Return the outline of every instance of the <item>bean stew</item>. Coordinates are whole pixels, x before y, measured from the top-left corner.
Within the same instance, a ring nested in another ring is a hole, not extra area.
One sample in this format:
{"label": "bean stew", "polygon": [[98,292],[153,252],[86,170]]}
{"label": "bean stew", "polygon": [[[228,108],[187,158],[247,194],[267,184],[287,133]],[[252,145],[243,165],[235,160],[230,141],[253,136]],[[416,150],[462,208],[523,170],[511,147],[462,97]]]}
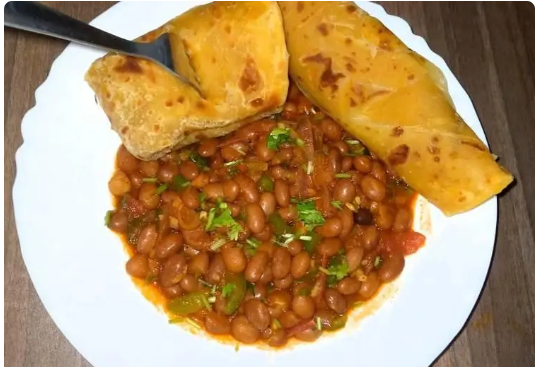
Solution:
{"label": "bean stew", "polygon": [[344,328],[350,310],[371,299],[383,284],[393,281],[403,272],[406,256],[422,247],[426,237],[412,230],[414,192],[360,142],[348,134],[342,127],[313,105],[296,87],[292,86],[283,111],[278,115],[252,123],[224,137],[204,140],[154,161],[142,161],[134,157],[122,146],[118,149],[116,170],[108,184],[110,192],[115,198],[115,208],[106,214],[106,225],[123,237],[131,255],[125,269],[131,277],[145,280],[164,296],[166,310],[173,321],[188,320],[213,335],[226,335],[242,343],[264,343],[274,347],[284,346],[291,337],[308,342],[318,339],[322,334]]}

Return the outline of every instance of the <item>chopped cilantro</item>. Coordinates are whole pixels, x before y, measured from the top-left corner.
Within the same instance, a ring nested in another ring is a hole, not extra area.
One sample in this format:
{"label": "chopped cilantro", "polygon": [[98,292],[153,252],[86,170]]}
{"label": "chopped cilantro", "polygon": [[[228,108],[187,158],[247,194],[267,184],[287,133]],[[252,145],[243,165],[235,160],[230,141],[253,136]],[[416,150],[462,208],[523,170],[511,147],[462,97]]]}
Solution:
{"label": "chopped cilantro", "polygon": [[374,261],[374,267],[378,269],[382,264],[383,260],[381,257],[382,256],[376,256],[375,260]]}
{"label": "chopped cilantro", "polygon": [[207,170],[209,169],[208,164],[208,160],[200,155],[197,152],[194,151],[190,152],[188,157],[191,161],[195,163],[199,169],[200,170]]}
{"label": "chopped cilantro", "polygon": [[277,127],[272,130],[267,139],[267,148],[278,151],[280,145],[291,141],[290,131],[289,128],[283,128]]}
{"label": "chopped cilantro", "polygon": [[334,178],[351,178],[351,174],[347,173],[338,173],[340,174],[335,174]]}
{"label": "chopped cilantro", "polygon": [[344,205],[343,206],[343,202],[338,200],[334,200],[336,201],[332,201],[331,204],[334,207],[339,210],[342,210]]}
{"label": "chopped cilantro", "polygon": [[316,317],[315,319],[316,329],[318,330],[322,330],[322,324],[321,319],[320,317]]}
{"label": "chopped cilantro", "polygon": [[114,212],[113,210],[108,210],[110,211],[107,211],[105,216],[104,218],[104,222],[106,226],[109,226],[111,222],[112,217]]}
{"label": "chopped cilantro", "polygon": [[258,240],[254,238],[250,238],[246,240],[246,242],[248,246],[248,251],[253,255],[255,255],[255,252],[257,249],[261,244],[262,243]]}
{"label": "chopped cilantro", "polygon": [[173,179],[172,186],[176,191],[180,191],[184,188],[190,185],[190,182],[180,175],[176,175]]}
{"label": "chopped cilantro", "polygon": [[335,255],[330,259],[329,265],[327,269],[320,267],[320,271],[330,276],[333,276],[337,281],[343,279],[348,275],[349,269],[347,261],[346,256],[342,255]]}
{"label": "chopped cilantro", "polygon": [[227,167],[235,166],[243,162],[241,161],[243,160],[234,160],[236,161],[232,161],[225,163],[224,162],[224,166]]}
{"label": "chopped cilantro", "polygon": [[159,180],[157,178],[151,177],[146,177],[148,178],[144,178],[143,177],[142,182],[149,183],[155,183]]}
{"label": "chopped cilantro", "polygon": [[164,192],[168,189],[168,185],[166,184],[164,184],[156,188],[155,193],[156,194],[158,195]]}
{"label": "chopped cilantro", "polygon": [[223,297],[229,297],[234,290],[235,288],[235,284],[231,283],[226,283],[222,288],[221,293]]}
{"label": "chopped cilantro", "polygon": [[271,323],[272,324],[271,326],[273,330],[277,330],[282,328],[282,326],[280,322],[277,318],[274,318]]}
{"label": "chopped cilantro", "polygon": [[321,212],[315,208],[315,199],[309,199],[301,201],[300,200],[292,199],[296,206],[298,213],[298,219],[304,223],[307,230],[311,230],[318,226],[322,225],[326,222]]}
{"label": "chopped cilantro", "polygon": [[225,238],[221,238],[213,242],[210,246],[210,250],[212,251],[216,251],[228,242],[227,241]]}
{"label": "chopped cilantro", "polygon": [[[218,208],[212,208],[209,213],[207,223],[204,230],[210,231],[220,227],[228,227],[228,236],[230,240],[237,240],[239,233],[244,230],[239,223],[235,221],[231,214],[231,211],[225,203],[220,203]],[[218,215],[216,215],[218,211],[222,212]]]}

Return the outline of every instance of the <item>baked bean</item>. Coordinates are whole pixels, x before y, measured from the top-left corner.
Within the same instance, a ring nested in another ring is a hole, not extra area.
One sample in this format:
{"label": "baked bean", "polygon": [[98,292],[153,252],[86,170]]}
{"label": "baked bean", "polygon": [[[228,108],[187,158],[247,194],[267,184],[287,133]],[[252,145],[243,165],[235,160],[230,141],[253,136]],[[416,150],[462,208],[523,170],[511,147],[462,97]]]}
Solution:
{"label": "baked bean", "polygon": [[196,277],[190,274],[185,274],[187,275],[184,275],[179,284],[183,291],[188,292],[194,292],[198,290],[200,285],[200,284]]}
{"label": "baked bean", "polygon": [[373,250],[377,247],[379,238],[379,233],[376,227],[372,225],[370,226],[366,226],[362,227],[361,238],[361,242],[364,248],[369,251]]}
{"label": "baked bean", "polygon": [[303,319],[310,319],[314,315],[315,309],[315,305],[313,299],[309,296],[297,295],[293,297],[292,306],[293,311],[300,317]]}
{"label": "baked bean", "polygon": [[364,174],[367,174],[371,172],[373,164],[373,160],[368,156],[357,156],[353,158],[353,164],[357,171],[358,171]]}
{"label": "baked bean", "polygon": [[191,181],[191,185],[196,188],[198,189],[202,189],[204,187],[209,183],[210,179],[210,174],[206,172],[200,172],[197,177],[196,177]]}
{"label": "baked bean", "polygon": [[109,228],[116,232],[122,233],[126,232],[128,224],[128,220],[127,215],[120,211],[116,211],[111,217],[109,225]]}
{"label": "baked bean", "polygon": [[268,224],[266,224],[261,232],[257,233],[254,234],[254,236],[257,240],[262,241],[269,241],[272,239],[273,235],[273,231],[270,225]]}
{"label": "baked bean", "polygon": [[141,161],[139,165],[139,169],[142,174],[146,177],[150,178],[151,177],[156,177],[159,169],[159,162],[155,160],[156,161]]}
{"label": "baked bean", "polygon": [[289,274],[291,265],[291,256],[286,248],[282,247],[279,247],[275,249],[272,259],[272,269],[273,275],[275,279],[283,279]]}
{"label": "baked bean", "polygon": [[170,257],[164,264],[159,277],[160,284],[164,287],[170,287],[180,282],[183,276],[184,270],[186,264],[185,257],[180,254],[175,254]]}
{"label": "baked bean", "polygon": [[294,256],[300,253],[303,249],[303,245],[301,241],[299,240],[294,240],[290,242],[289,243],[287,247],[287,248],[290,254],[290,255]]}
{"label": "baked bean", "polygon": [[406,230],[410,229],[412,220],[412,215],[410,211],[408,209],[404,208],[399,208],[395,216],[395,218],[392,226],[392,230],[398,232],[406,231]]}
{"label": "baked bean", "polygon": [[273,166],[271,170],[271,175],[275,180],[279,180],[284,179],[287,175],[287,170],[284,168],[280,166]]}
{"label": "baked bean", "polygon": [[327,219],[323,225],[319,227],[317,227],[315,231],[320,235],[325,238],[331,238],[339,236],[342,231],[342,220],[338,217],[333,217],[328,219]]}
{"label": "baked bean", "polygon": [[339,212],[338,216],[341,221],[342,225],[342,230],[339,236],[342,239],[346,238],[351,232],[353,228],[354,224],[354,217],[353,212],[349,209],[345,207],[343,207],[343,209]]}
{"label": "baked bean", "polygon": [[242,248],[241,248],[227,244],[221,248],[221,252],[226,269],[231,272],[236,273],[240,273],[244,271],[246,267],[247,261]]}
{"label": "baked bean", "polygon": [[178,233],[170,233],[162,238],[156,246],[155,251],[155,256],[159,259],[165,259],[171,256],[180,250],[183,244],[183,236]]}
{"label": "baked bean", "polygon": [[238,217],[241,211],[241,209],[240,205],[232,203],[228,203],[227,205],[231,212],[231,216],[235,218]]}
{"label": "baked bean", "polygon": [[279,347],[285,345],[288,339],[286,331],[284,329],[280,328],[281,329],[273,330],[271,335],[267,338],[267,344],[270,346],[275,347]]}
{"label": "baked bean", "polygon": [[362,282],[360,287],[359,294],[363,299],[367,300],[371,298],[377,291],[380,285],[380,281],[375,271],[370,272]]}
{"label": "baked bean", "polygon": [[207,199],[212,201],[216,201],[219,199],[223,198],[224,196],[223,184],[218,182],[216,183],[210,183],[203,187],[202,191],[206,196]]}
{"label": "baked bean", "polygon": [[198,167],[194,162],[190,161],[185,161],[180,164],[179,171],[183,178],[190,181],[194,179],[199,175],[199,171]]}
{"label": "baked bean", "polygon": [[156,192],[156,188],[155,184],[151,183],[143,183],[139,189],[138,198],[145,208],[150,210],[158,207],[160,201],[160,197]]}
{"label": "baked bean", "polygon": [[355,186],[350,179],[339,179],[335,185],[333,196],[335,200],[343,201],[343,203],[352,202],[354,199],[356,194],[356,190]]}
{"label": "baked bean", "polygon": [[268,148],[267,143],[267,137],[263,137],[258,140],[258,141],[255,148],[256,155],[258,156],[260,160],[266,162],[270,161],[274,158],[275,154],[274,150]]}
{"label": "baked bean", "polygon": [[216,295],[216,300],[213,305],[213,310],[217,313],[221,315],[224,315],[225,313],[227,303],[227,299],[220,295]]}
{"label": "baked bean", "polygon": [[275,194],[274,194],[270,192],[263,192],[260,197],[259,204],[264,213],[268,216],[272,214],[275,210],[276,206],[276,199]]}
{"label": "baked bean", "polygon": [[151,253],[156,244],[157,236],[156,224],[149,224],[143,228],[139,237],[137,244],[137,251],[143,254],[147,254]]}
{"label": "baked bean", "polygon": [[183,246],[183,247],[182,251],[185,256],[191,258],[191,259],[199,254],[199,250],[197,250],[189,246]]}
{"label": "baked bean", "polygon": [[282,207],[287,207],[290,203],[290,193],[288,184],[283,180],[279,179],[275,181],[274,187],[274,191],[277,203]]}
{"label": "baked bean", "polygon": [[212,284],[216,284],[220,283],[222,279],[225,272],[226,267],[221,254],[215,254],[210,264],[206,277],[207,282]]}
{"label": "baked bean", "polygon": [[234,202],[237,198],[240,192],[240,188],[238,183],[233,180],[230,179],[223,181],[222,185],[223,191],[223,195],[225,196],[225,200],[228,202]]}
{"label": "baked bean", "polygon": [[127,150],[124,145],[121,145],[117,153],[117,162],[118,166],[123,172],[128,173],[134,171],[138,168],[139,164],[139,160],[130,153]]}
{"label": "baked bean", "polygon": [[251,203],[247,205],[246,210],[247,216],[246,221],[249,228],[253,233],[260,233],[264,228],[266,223],[265,220],[265,215],[260,205],[256,203]]}
{"label": "baked bean", "polygon": [[240,175],[235,176],[234,180],[237,182],[240,187],[240,192],[243,200],[247,203],[255,203],[259,201],[260,195],[255,182],[247,176],[238,174]]}
{"label": "baked bean", "polygon": [[181,198],[180,197],[177,192],[171,190],[167,190],[160,194],[160,197],[162,204],[168,204],[174,202],[177,198]]}
{"label": "baked bean", "polygon": [[209,158],[209,165],[212,170],[217,170],[223,167],[224,167],[224,162],[225,162],[223,158],[219,152],[218,152]]}
{"label": "baked bean", "polygon": [[284,290],[274,290],[268,295],[267,300],[270,316],[274,318],[277,318],[291,307],[291,303],[292,299],[291,295],[288,291]]}
{"label": "baked bean", "polygon": [[349,149],[347,144],[343,141],[339,140],[330,145],[336,148],[340,151],[341,155],[345,155],[349,153]]}
{"label": "baked bean", "polygon": [[212,334],[218,335],[222,335],[229,334],[230,328],[230,324],[228,319],[224,316],[218,314],[214,312],[207,312],[205,319],[205,326],[206,330]]}
{"label": "baked bean", "polygon": [[199,276],[206,274],[208,270],[210,264],[209,255],[205,252],[201,252],[196,255],[189,261],[188,268],[188,273]]}
{"label": "baked bean", "polygon": [[334,255],[340,250],[342,246],[341,241],[337,238],[325,238],[318,244],[317,248],[317,252],[321,255],[326,257],[330,257]]}
{"label": "baked bean", "polygon": [[255,283],[254,288],[254,297],[258,299],[265,299],[266,296],[268,292],[267,286],[265,284],[261,283]]}
{"label": "baked bean", "polygon": [[347,277],[343,279],[337,284],[337,289],[341,294],[346,295],[351,295],[356,293],[360,290],[361,284],[358,280],[350,277]]}
{"label": "baked bean", "polygon": [[182,230],[183,238],[186,244],[196,250],[201,251],[207,250],[210,244],[211,244],[212,240],[209,234],[200,226],[195,229],[191,230]]}
{"label": "baked bean", "polygon": [[379,204],[374,214],[375,225],[382,230],[387,230],[391,228],[393,224],[395,216],[394,209],[388,205],[384,204]]}
{"label": "baked bean", "polygon": [[287,289],[291,286],[293,282],[293,278],[292,276],[288,274],[285,278],[281,279],[275,279],[274,282],[274,286],[279,289]]}
{"label": "baked bean", "polygon": [[290,222],[294,221],[298,217],[298,213],[297,209],[295,205],[290,204],[288,207],[285,207],[278,209],[278,213],[285,221]]}
{"label": "baked bean", "polygon": [[244,310],[249,322],[260,331],[265,330],[269,326],[270,322],[270,317],[267,306],[258,299],[253,298],[245,302],[244,306]]}
{"label": "baked bean", "polygon": [[346,312],[347,307],[347,303],[345,299],[341,293],[336,289],[332,288],[328,288],[325,292],[325,299],[327,306],[338,314],[342,314]]}
{"label": "baked bean", "polygon": [[127,193],[131,190],[131,183],[128,176],[122,171],[116,171],[108,183],[108,187],[111,194],[115,196],[121,196]]}
{"label": "baked bean", "polygon": [[373,161],[372,168],[370,174],[370,175],[374,177],[378,180],[384,183],[385,183],[387,178],[387,174],[385,169],[381,162],[375,161]]}
{"label": "baked bean", "polygon": [[350,170],[352,167],[352,157],[348,156],[346,156],[342,158],[341,165],[341,170],[342,172],[346,172]]}
{"label": "baked bean", "polygon": [[161,266],[161,264],[158,260],[150,258],[148,258],[148,265],[151,275],[156,276],[159,274]]}
{"label": "baked bean", "polygon": [[352,271],[356,269],[360,264],[364,254],[364,249],[361,247],[352,247],[346,254],[346,258],[349,270],[350,271]]}
{"label": "baked bean", "polygon": [[332,141],[337,141],[341,140],[343,131],[342,127],[330,118],[327,117],[322,120],[321,124],[321,128],[325,137]]}
{"label": "baked bean", "polygon": [[369,225],[373,223],[373,216],[371,212],[368,209],[364,208],[359,208],[353,215],[355,223],[356,223],[360,225]]}
{"label": "baked bean", "polygon": [[270,259],[272,257],[276,248],[277,248],[272,241],[265,241],[257,248],[257,252],[266,252]]}
{"label": "baked bean", "polygon": [[268,256],[266,252],[257,251],[255,255],[250,259],[245,270],[245,277],[247,281],[254,283],[259,281],[265,270],[267,266],[268,260]]}
{"label": "baked bean", "polygon": [[270,264],[265,268],[265,270],[259,281],[260,282],[266,284],[270,283],[274,278],[273,277],[272,268]]}
{"label": "baked bean", "polygon": [[160,166],[159,170],[158,171],[157,176],[160,181],[164,183],[168,183],[172,182],[173,178],[177,175],[179,171],[178,168],[174,162],[169,162]]}
{"label": "baked bean", "polygon": [[205,157],[210,157],[214,155],[216,153],[218,145],[218,141],[215,139],[203,139],[199,144],[198,149],[197,151],[200,156]]}
{"label": "baked bean", "polygon": [[304,276],[307,272],[310,266],[310,262],[311,258],[307,251],[301,251],[300,253],[293,257],[291,264],[290,272],[294,279],[298,279]]}
{"label": "baked bean", "polygon": [[329,168],[328,172],[339,173],[341,169],[341,166],[342,156],[340,152],[337,148],[331,148],[327,157],[327,163]]}
{"label": "baked bean", "polygon": [[259,330],[252,325],[244,315],[237,315],[231,322],[230,329],[232,334],[235,339],[243,343],[247,343],[247,344],[256,342],[259,338],[260,334]]}
{"label": "baked bean", "polygon": [[322,326],[323,327],[321,328],[326,330],[330,328],[333,322],[337,317],[336,313],[328,309],[321,309],[316,311],[315,316],[317,318],[319,317],[321,321]]}
{"label": "baked bean", "polygon": [[360,183],[361,190],[365,196],[374,201],[379,202],[384,199],[386,194],[386,190],[384,184],[380,181],[371,175],[367,175],[363,177]]}
{"label": "baked bean", "polygon": [[283,328],[288,329],[300,323],[301,322],[301,318],[294,312],[288,310],[278,317],[278,319],[281,324]]}
{"label": "baked bean", "polygon": [[405,263],[405,259],[403,255],[397,252],[394,252],[383,258],[383,261],[378,270],[378,276],[381,282],[385,283],[390,282],[397,278],[401,273],[404,267]]}
{"label": "baked bean", "polygon": [[144,176],[138,171],[134,171],[129,174],[129,176],[128,176],[132,187],[137,189],[140,188],[140,187],[143,182]]}
{"label": "baked bean", "polygon": [[302,341],[308,342],[312,342],[316,340],[321,336],[323,331],[313,328],[312,329],[308,329],[299,333],[295,335],[296,338]]}
{"label": "baked bean", "polygon": [[189,186],[182,191],[181,196],[182,201],[184,205],[191,209],[195,209],[199,208],[200,204],[199,197],[199,193],[195,187]]}
{"label": "baked bean", "polygon": [[176,284],[170,287],[162,287],[162,292],[167,298],[172,299],[179,297],[183,295],[183,291],[179,284]]}
{"label": "baked bean", "polygon": [[147,256],[142,254],[136,254],[127,261],[126,266],[126,270],[128,274],[134,277],[138,278],[142,278],[142,279],[147,277],[149,271],[148,260]]}

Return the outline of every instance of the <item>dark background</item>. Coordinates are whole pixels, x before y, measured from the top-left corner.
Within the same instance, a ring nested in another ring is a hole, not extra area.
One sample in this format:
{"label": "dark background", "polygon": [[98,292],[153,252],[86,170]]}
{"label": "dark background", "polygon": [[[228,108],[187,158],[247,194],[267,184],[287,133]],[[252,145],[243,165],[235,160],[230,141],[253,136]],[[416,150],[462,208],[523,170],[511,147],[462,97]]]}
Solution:
{"label": "dark background", "polygon": [[[535,285],[534,260],[535,231],[534,210],[534,170],[535,122],[534,111],[535,65],[534,6],[529,2],[451,2],[381,2],[389,14],[397,15],[408,21],[415,33],[425,38],[432,50],[442,56],[471,97],[486,132],[492,151],[500,157],[500,161],[517,178],[517,184],[500,197],[498,230],[495,255],[489,277],[477,307],[460,335],[435,363],[435,367],[528,367],[534,365],[535,321],[534,289]],[[22,260],[15,227],[11,191],[16,171],[14,155],[21,142],[20,122],[25,112],[34,105],[34,91],[45,79],[52,62],[66,46],[64,42],[5,28],[4,45],[4,151],[5,174],[4,178],[5,216],[4,322],[5,332],[4,350],[5,365],[10,367],[89,366],[55,326],[37,296]],[[49,2],[53,7],[88,22],[115,3],[109,2]]]}

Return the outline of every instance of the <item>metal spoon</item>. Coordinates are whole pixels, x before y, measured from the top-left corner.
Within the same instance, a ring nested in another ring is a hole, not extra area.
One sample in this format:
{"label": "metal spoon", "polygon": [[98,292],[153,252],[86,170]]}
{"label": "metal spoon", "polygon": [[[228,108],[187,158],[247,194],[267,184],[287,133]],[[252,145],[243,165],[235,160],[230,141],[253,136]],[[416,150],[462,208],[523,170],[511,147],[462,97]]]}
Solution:
{"label": "metal spoon", "polygon": [[172,73],[195,90],[204,98],[202,91],[196,82],[192,82],[185,76],[179,74],[175,69],[172,58],[169,34],[164,34],[151,43],[139,43],[126,40],[103,31],[92,26],[63,14],[44,5],[36,2],[10,1],[4,6],[4,25],[10,27],[63,39],[98,48],[146,59],[156,63]]}

